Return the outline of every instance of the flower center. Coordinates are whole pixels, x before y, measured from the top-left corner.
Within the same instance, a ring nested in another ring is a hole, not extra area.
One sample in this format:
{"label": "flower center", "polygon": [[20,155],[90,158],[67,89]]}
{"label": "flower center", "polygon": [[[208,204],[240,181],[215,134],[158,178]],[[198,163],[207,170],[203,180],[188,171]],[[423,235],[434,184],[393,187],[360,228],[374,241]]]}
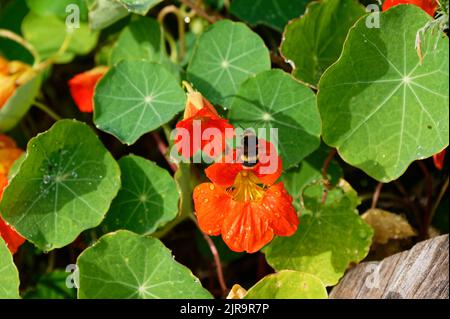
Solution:
{"label": "flower center", "polygon": [[236,201],[246,202],[251,201],[258,201],[262,199],[265,191],[261,184],[260,180],[250,171],[243,170],[238,174],[232,187],[227,190],[228,194]]}

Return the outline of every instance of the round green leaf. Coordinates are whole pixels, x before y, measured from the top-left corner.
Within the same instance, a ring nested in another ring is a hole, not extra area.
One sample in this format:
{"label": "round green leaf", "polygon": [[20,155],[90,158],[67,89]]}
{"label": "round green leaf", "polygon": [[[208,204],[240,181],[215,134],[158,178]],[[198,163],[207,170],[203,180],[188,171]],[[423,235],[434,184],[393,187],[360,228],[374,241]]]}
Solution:
{"label": "round green leaf", "polygon": [[83,22],[87,20],[87,9],[84,0],[30,0],[26,0],[26,3],[30,9],[32,11],[38,15],[43,16],[49,16],[53,15],[57,16],[62,19],[66,19],[67,16],[72,13],[69,6],[71,5],[75,5],[79,8],[80,18]]}
{"label": "round green leaf", "polygon": [[304,15],[293,21],[286,27],[281,48],[282,55],[293,64],[294,68],[293,72],[294,76],[301,80],[313,85],[317,85],[322,74],[329,66],[337,60],[342,50],[343,44],[349,29],[365,12],[364,7],[355,0],[324,0],[319,2],[312,2]]}
{"label": "round green leaf", "polygon": [[123,61],[109,70],[96,86],[94,97],[94,120],[98,128],[115,136],[124,143],[131,145],[144,134],[156,129],[170,120],[185,107],[186,95],[173,75],[159,64],[142,61]]}
{"label": "round green leaf", "polygon": [[14,176],[5,190],[0,205],[0,211],[4,219],[8,222],[22,235],[41,249],[47,251],[65,246],[73,241],[82,231],[99,225],[118,191],[120,186],[120,171],[116,162],[87,125],[73,120],[60,120],[51,129],[30,140],[27,149],[26,157],[20,167],[19,172]]}
{"label": "round green leaf", "polygon": [[120,3],[115,0],[85,0],[87,6],[89,10],[89,25],[92,30],[100,30],[105,28],[111,25],[117,21],[129,15],[129,11]]}
{"label": "round green leaf", "polygon": [[126,27],[122,31],[111,53],[111,64],[113,65],[122,60],[145,60],[153,62],[161,62],[165,54],[165,45],[161,26],[159,24],[156,20],[142,16],[141,18],[132,22]]}
{"label": "round green leaf", "polygon": [[359,203],[356,192],[351,189],[345,192],[340,187],[329,191],[325,204],[322,204],[323,190],[322,185],[314,185],[306,188],[303,195],[304,206],[300,220],[300,224],[296,233],[290,237],[277,237],[265,250],[267,261],[277,271],[285,269],[303,271],[319,277],[325,285],[330,286],[335,285],[342,276],[350,263],[361,261],[369,252],[373,230],[359,217],[356,207]]}
{"label": "round green leaf", "polygon": [[119,164],[122,174],[122,187],[118,195],[113,202],[110,210],[104,222],[104,229],[108,232],[120,229],[127,229],[139,234],[149,234],[173,219],[177,216],[179,196],[175,182],[168,172],[154,163],[138,156],[130,155],[119,160]]}
{"label": "round green leaf", "polygon": [[337,148],[341,157],[348,163],[361,169],[379,181],[386,182],[397,179],[406,169],[412,161],[429,157],[449,145],[449,111],[448,38],[439,32],[427,32],[421,36],[422,65],[415,48],[417,31],[432,19],[424,11],[415,6],[400,5],[380,14],[381,28],[366,28],[364,17],[349,32],[342,55],[336,63],[325,72],[319,84],[318,103],[323,123],[323,139],[329,145]]}
{"label": "round green leaf", "polygon": [[242,23],[237,23],[227,20],[223,20],[212,25],[200,36],[187,70],[188,81],[191,81],[200,92],[213,103],[228,107],[232,98],[237,92],[241,83],[250,77],[262,71],[269,70],[271,65],[270,62],[269,52],[262,39],[255,33]]}
{"label": "round green leaf", "polygon": [[298,16],[304,12],[306,5],[310,0],[257,0],[253,1],[243,0],[234,0],[231,4],[230,9],[231,13],[243,20],[253,25],[263,24],[273,28],[276,30],[281,32],[286,24],[292,19]]}
{"label": "round green leaf", "polygon": [[269,275],[260,280],[257,284],[250,288],[244,298],[245,299],[327,299],[328,295],[325,287],[319,278],[313,275],[301,272],[289,270],[285,270],[274,274]]}
{"label": "round green leaf", "polygon": [[198,279],[193,275],[189,269],[175,261],[170,251],[156,238],[140,236],[131,232],[123,230],[105,235],[93,246],[85,250],[78,258],[77,262],[80,278],[78,294],[78,298],[100,298],[117,299],[128,298],[151,299],[178,299],[183,298],[188,299],[211,298],[210,293],[202,287]]}
{"label": "round green leaf", "polygon": [[98,33],[91,31],[86,23],[81,22],[79,28],[67,28],[65,21],[55,16],[39,16],[33,13],[29,13],[22,22],[22,32],[26,40],[34,46],[43,60],[55,55],[68,37],[69,44],[64,53],[59,55],[55,60],[58,63],[68,63],[77,55],[84,55],[88,53],[97,45]]}
{"label": "round green leaf", "polygon": [[0,237],[0,299],[16,299],[20,298],[19,293],[19,277],[17,269],[13,261],[12,255],[6,245],[1,236]]}
{"label": "round green leaf", "polygon": [[123,5],[130,12],[131,12],[142,15],[146,15],[151,8],[163,1],[161,0],[115,0],[117,1]]}
{"label": "round green leaf", "polygon": [[18,123],[27,112],[32,105],[34,100],[40,89],[42,78],[40,74],[38,74],[17,89],[11,97],[7,101],[0,110],[0,132],[8,131],[17,125]]}
{"label": "round green leaf", "polygon": [[319,113],[317,109],[315,95],[310,89],[297,81],[288,74],[280,70],[271,70],[259,74],[243,83],[232,101],[229,116],[231,122],[247,128],[254,128],[256,132],[258,128],[274,128],[278,129],[278,146],[285,169],[297,164],[304,158],[320,146],[320,138],[321,126]]}

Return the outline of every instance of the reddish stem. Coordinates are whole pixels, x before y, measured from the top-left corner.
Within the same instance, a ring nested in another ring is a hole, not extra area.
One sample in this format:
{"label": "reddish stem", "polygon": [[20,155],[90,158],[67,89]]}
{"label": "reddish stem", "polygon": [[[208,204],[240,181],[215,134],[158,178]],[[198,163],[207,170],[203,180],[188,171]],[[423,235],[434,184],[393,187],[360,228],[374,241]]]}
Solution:
{"label": "reddish stem", "polygon": [[327,157],[324,162],[322,170],[322,176],[324,183],[325,187],[324,192],[322,198],[322,203],[323,205],[326,201],[328,194],[329,189],[330,187],[330,183],[328,177],[328,170],[331,162],[335,155],[336,155],[337,151],[336,149],[332,149],[329,153]]}
{"label": "reddish stem", "polygon": [[166,160],[172,171],[175,173],[177,169],[177,166],[168,159],[167,155],[168,151],[168,147],[165,142],[161,139],[160,135],[156,132],[152,132],[152,136],[156,142],[158,149],[163,156]]}
{"label": "reddish stem", "polygon": [[373,195],[372,200],[371,209],[372,209],[376,208],[380,195],[383,185],[383,183],[379,182],[376,187]]}
{"label": "reddish stem", "polygon": [[216,267],[217,275],[220,287],[221,287],[222,292],[223,296],[228,290],[224,278],[223,271],[219,254],[217,249],[214,243],[211,238],[200,230],[204,238],[208,245],[213,256]]}
{"label": "reddish stem", "polygon": [[215,23],[217,21],[222,19],[222,17],[220,15],[216,14],[212,15],[206,12],[206,11],[196,4],[189,0],[180,0],[181,4],[182,3],[193,10],[199,16],[211,23]]}
{"label": "reddish stem", "polygon": [[433,190],[433,181],[428,169],[425,164],[421,161],[417,161],[417,162],[423,173],[424,174],[427,191],[427,201],[425,211],[423,218],[423,229],[422,234],[424,238],[428,238],[429,235],[428,230],[430,222],[430,218],[432,210]]}

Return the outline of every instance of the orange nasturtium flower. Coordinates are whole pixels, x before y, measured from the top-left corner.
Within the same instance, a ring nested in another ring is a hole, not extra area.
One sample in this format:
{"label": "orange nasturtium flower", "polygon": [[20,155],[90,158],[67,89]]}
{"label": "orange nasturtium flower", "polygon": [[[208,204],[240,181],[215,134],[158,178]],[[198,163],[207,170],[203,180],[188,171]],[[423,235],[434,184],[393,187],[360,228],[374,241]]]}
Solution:
{"label": "orange nasturtium flower", "polygon": [[98,82],[108,70],[108,67],[104,66],[99,66],[90,70],[76,75],[68,82],[71,95],[80,111],[82,112],[93,113],[93,101],[94,91],[95,87]]}
{"label": "orange nasturtium flower", "polygon": [[13,95],[17,88],[25,83],[32,78],[35,74],[31,66],[19,61],[9,61],[0,56],[0,109],[5,105],[9,98]]}
{"label": "orange nasturtium flower", "polygon": [[[276,183],[282,172],[281,160],[276,154],[269,157],[278,161],[272,173],[264,173],[263,164],[259,163],[252,167],[247,167],[241,163],[227,163],[228,161],[213,164],[204,171],[212,183],[202,183],[195,188],[193,196],[196,214],[200,229],[209,235],[220,235],[231,250],[238,252],[245,251],[249,253],[254,253],[271,241],[275,235],[282,236],[290,236],[294,234],[300,221],[292,204],[292,198],[286,191],[282,182]],[[270,143],[260,140],[259,145],[263,145],[268,150],[272,148]]]}
{"label": "orange nasturtium flower", "polygon": [[[177,131],[174,142],[178,152],[187,158],[191,157],[200,150],[209,150],[209,154],[215,149],[213,143],[220,143],[218,148],[222,151],[226,148],[226,139],[233,137],[233,126],[225,119],[221,118],[212,104],[208,100],[204,98],[200,92],[194,90],[187,82],[182,82],[187,91],[187,101],[183,118],[184,119],[176,124]],[[208,129],[217,129],[220,133],[219,137],[212,135],[205,137],[203,133]],[[199,125],[197,133],[195,126]],[[186,137],[183,133],[188,133]]]}
{"label": "orange nasturtium flower", "polygon": [[[11,167],[14,162],[22,155],[23,151],[17,147],[14,141],[8,137],[4,135],[0,135],[0,200],[4,189],[8,183],[8,175]],[[20,235],[8,224],[0,217],[0,235],[6,243],[8,247],[13,255],[17,250],[26,240]]]}
{"label": "orange nasturtium flower", "polygon": [[394,6],[402,4],[412,4],[417,6],[421,8],[431,16],[433,17],[435,14],[438,7],[438,4],[436,0],[385,0],[382,6],[383,11],[385,11]]}

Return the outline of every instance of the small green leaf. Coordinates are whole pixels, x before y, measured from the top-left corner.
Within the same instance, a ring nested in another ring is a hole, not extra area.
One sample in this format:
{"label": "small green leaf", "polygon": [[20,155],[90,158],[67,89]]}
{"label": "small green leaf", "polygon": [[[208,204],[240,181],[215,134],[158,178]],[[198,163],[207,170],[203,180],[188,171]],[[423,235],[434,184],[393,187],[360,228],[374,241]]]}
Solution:
{"label": "small green leaf", "polygon": [[323,188],[320,184],[316,184],[305,189],[303,195],[304,206],[300,219],[300,224],[296,233],[290,237],[279,237],[266,247],[265,252],[268,263],[277,271],[285,269],[296,270],[309,273],[319,277],[326,286],[335,285],[342,276],[350,263],[360,261],[368,254],[373,233],[372,229],[360,218],[356,209],[359,202],[356,192],[352,189],[345,191],[341,188],[336,188],[329,191],[325,204],[322,204]]}
{"label": "small green leaf", "polygon": [[134,143],[144,134],[156,129],[170,120],[185,107],[186,95],[175,78],[169,71],[159,64],[142,61],[122,61],[111,69],[100,81],[96,87],[94,97],[94,120],[98,128],[115,136],[123,142],[129,145]]}
{"label": "small green leaf", "polygon": [[138,156],[130,155],[119,160],[119,164],[122,174],[122,187],[118,195],[113,202],[110,210],[104,222],[104,228],[106,232],[122,229],[127,229],[139,234],[149,234],[173,219],[177,216],[179,196],[175,182],[168,172],[154,163]]}
{"label": "small green leaf", "polygon": [[117,299],[126,298],[149,299],[178,299],[182,298],[188,299],[211,298],[210,293],[202,287],[198,279],[193,275],[189,269],[175,261],[171,253],[158,239],[140,236],[128,231],[121,230],[104,236],[93,246],[85,250],[78,258],[77,262],[80,278],[78,294],[78,298],[100,298]]}
{"label": "small green leaf", "polygon": [[72,288],[68,288],[66,282],[70,273],[62,270],[56,270],[49,273],[42,275],[37,281],[36,286],[28,290],[25,294],[23,299],[76,299],[76,289]]}
{"label": "small green leaf", "polygon": [[122,60],[146,60],[152,62],[161,62],[165,54],[165,47],[162,29],[158,22],[153,19],[145,17],[140,17],[140,19],[131,22],[121,33],[111,53],[111,64],[113,65]]}
{"label": "small green leaf", "polygon": [[322,74],[329,66],[337,60],[342,50],[343,44],[349,29],[365,12],[364,7],[355,0],[325,0],[318,2],[313,2],[309,4],[306,13],[298,19],[292,21],[286,28],[283,41],[281,47],[281,52],[285,59],[292,61],[294,68],[293,75],[299,79],[312,85],[317,85]]}
{"label": "small green leaf", "polygon": [[397,179],[406,169],[412,161],[428,157],[444,149],[449,143],[449,85],[448,64],[449,58],[448,37],[439,32],[427,32],[421,36],[422,64],[415,48],[417,31],[432,20],[421,8],[410,5],[400,5],[380,14],[381,28],[366,28],[365,19],[360,19],[350,31],[341,56],[337,62],[324,73],[319,85],[318,104],[323,124],[323,139],[328,145],[336,147],[342,159],[348,163],[361,169],[375,179],[385,182]]}
{"label": "small green leaf", "polygon": [[293,18],[297,17],[305,11],[306,4],[311,0],[257,0],[253,1],[245,0],[233,0],[230,7],[230,12],[241,19],[253,25],[263,24],[273,28],[279,32],[283,31],[284,26]]}
{"label": "small green leaf", "polygon": [[115,0],[85,0],[89,11],[89,25],[92,30],[100,30],[105,28],[113,24],[119,20],[129,15],[129,11],[121,4]]}
{"label": "small green leaf", "polygon": [[27,4],[31,11],[38,15],[43,16],[56,16],[60,18],[65,20],[72,12],[70,6],[74,5],[78,7],[80,20],[83,21],[87,21],[87,8],[84,0],[30,0],[26,0],[26,4]]}
{"label": "small green leaf", "polygon": [[[325,160],[329,153],[330,148],[322,146],[317,150],[302,161],[298,167],[294,167],[285,172],[280,178],[289,194],[293,197],[293,204],[296,209],[300,211],[300,202],[303,191],[307,185],[318,183],[322,178],[322,168]],[[328,171],[328,178],[330,179],[331,185],[335,186],[343,175],[342,169],[336,161],[331,161]]]}
{"label": "small green leaf", "polygon": [[19,293],[19,277],[17,269],[13,261],[12,255],[6,245],[1,236],[0,237],[0,299],[16,299],[20,298]]}
{"label": "small green leaf", "polygon": [[56,59],[56,63],[68,63],[77,55],[84,55],[88,53],[97,45],[98,33],[91,31],[86,23],[81,22],[79,28],[67,28],[64,20],[62,20],[55,16],[39,16],[33,13],[29,13],[22,22],[22,32],[26,40],[30,42],[37,50],[40,56],[43,60],[55,55],[62,46],[65,40],[70,42],[64,53],[58,55]]}
{"label": "small green leaf", "polygon": [[115,0],[117,1],[127,8],[128,11],[138,14],[142,15],[146,15],[150,9],[158,4],[164,0]]}
{"label": "small green leaf", "polygon": [[307,87],[297,81],[290,75],[280,70],[271,70],[259,74],[243,83],[232,101],[229,116],[231,122],[246,128],[266,128],[268,133],[270,128],[278,129],[278,147],[285,169],[297,164],[304,158],[320,146],[321,123],[314,93]]}
{"label": "small green leaf", "polygon": [[241,83],[250,77],[262,71],[269,70],[271,65],[270,62],[269,52],[262,39],[255,33],[242,23],[237,23],[227,20],[223,20],[210,26],[199,38],[191,60],[188,66],[187,73],[188,78],[200,92],[214,104],[216,104],[228,107],[233,97],[237,92]]}
{"label": "small green leaf", "polygon": [[120,186],[120,171],[116,162],[87,125],[73,120],[60,120],[51,129],[30,140],[28,145],[26,158],[21,165],[18,173],[14,176],[5,190],[0,205],[0,211],[4,219],[9,223],[22,235],[41,249],[47,251],[65,246],[73,241],[82,231],[99,225],[118,191]]}
{"label": "small green leaf", "polygon": [[32,105],[34,100],[40,89],[42,78],[40,73],[21,86],[17,88],[13,95],[10,97],[0,110],[0,132],[8,131],[17,125],[22,118],[28,111]]}
{"label": "small green leaf", "polygon": [[269,275],[260,280],[257,284],[250,288],[244,298],[245,299],[327,299],[328,295],[325,287],[319,278],[311,274],[289,270],[285,270],[274,274]]}

